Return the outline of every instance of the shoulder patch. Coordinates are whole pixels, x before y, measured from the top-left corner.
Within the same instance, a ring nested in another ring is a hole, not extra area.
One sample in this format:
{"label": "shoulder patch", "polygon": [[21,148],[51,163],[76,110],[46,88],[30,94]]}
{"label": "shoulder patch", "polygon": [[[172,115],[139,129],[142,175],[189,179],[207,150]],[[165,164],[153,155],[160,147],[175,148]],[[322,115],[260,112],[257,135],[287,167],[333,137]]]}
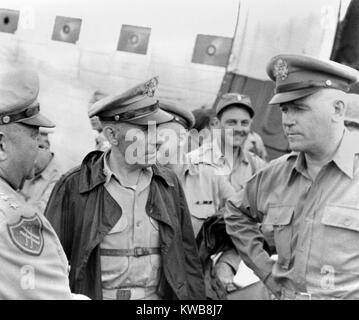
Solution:
{"label": "shoulder patch", "polygon": [[43,229],[43,225],[41,220],[37,214],[35,214],[31,217],[27,217],[21,216],[20,221],[14,224],[7,225],[8,232],[10,237],[12,241],[19,249],[27,254],[35,256],[39,256],[43,250],[44,244]]}

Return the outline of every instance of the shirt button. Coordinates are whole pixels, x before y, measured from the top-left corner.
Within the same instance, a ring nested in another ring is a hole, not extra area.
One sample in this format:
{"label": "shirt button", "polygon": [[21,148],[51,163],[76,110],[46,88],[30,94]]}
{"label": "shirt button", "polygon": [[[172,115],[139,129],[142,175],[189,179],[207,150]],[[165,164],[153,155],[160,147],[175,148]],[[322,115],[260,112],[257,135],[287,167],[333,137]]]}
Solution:
{"label": "shirt button", "polygon": [[137,221],[136,224],[137,227],[140,227],[141,223],[141,221]]}
{"label": "shirt button", "polygon": [[344,222],[345,227],[346,226],[350,226],[351,224],[351,220],[350,219],[346,219]]}

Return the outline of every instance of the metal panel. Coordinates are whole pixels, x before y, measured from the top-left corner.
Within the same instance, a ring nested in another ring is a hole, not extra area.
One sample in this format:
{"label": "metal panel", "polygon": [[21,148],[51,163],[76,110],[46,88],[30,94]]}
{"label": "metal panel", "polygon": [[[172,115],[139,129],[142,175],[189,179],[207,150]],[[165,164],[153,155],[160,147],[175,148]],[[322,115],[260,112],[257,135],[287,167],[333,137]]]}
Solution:
{"label": "metal panel", "polygon": [[196,41],[192,58],[192,62],[195,63],[211,65],[216,66],[226,67],[229,57],[232,45],[233,40],[232,38],[200,34],[196,36]]}
{"label": "metal panel", "polygon": [[81,28],[81,26],[82,20],[78,18],[73,18],[60,16],[56,16],[52,37],[52,40],[61,41],[75,44],[78,41]]}
{"label": "metal panel", "polygon": [[333,45],[332,60],[350,66],[359,70],[359,38],[358,34],[359,26],[359,0],[352,0],[348,8],[344,21],[338,25],[336,37],[334,47]]}
{"label": "metal panel", "polygon": [[20,12],[16,10],[0,9],[0,32],[10,33],[14,34],[16,32],[18,25],[19,18]]}
{"label": "metal panel", "polygon": [[145,55],[147,52],[151,30],[151,28],[137,26],[127,25],[122,25],[121,31],[117,48],[118,51],[122,51],[134,53],[141,54]]}

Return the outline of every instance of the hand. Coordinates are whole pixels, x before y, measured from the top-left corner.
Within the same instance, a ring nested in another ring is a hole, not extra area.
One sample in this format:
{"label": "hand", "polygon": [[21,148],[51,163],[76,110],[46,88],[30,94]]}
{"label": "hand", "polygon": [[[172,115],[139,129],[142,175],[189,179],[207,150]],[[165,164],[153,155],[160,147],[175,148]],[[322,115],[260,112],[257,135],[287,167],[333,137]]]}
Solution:
{"label": "hand", "polygon": [[229,288],[233,287],[233,280],[235,275],[231,266],[224,262],[218,262],[215,266],[215,272],[218,278],[222,284],[226,289],[228,291]]}

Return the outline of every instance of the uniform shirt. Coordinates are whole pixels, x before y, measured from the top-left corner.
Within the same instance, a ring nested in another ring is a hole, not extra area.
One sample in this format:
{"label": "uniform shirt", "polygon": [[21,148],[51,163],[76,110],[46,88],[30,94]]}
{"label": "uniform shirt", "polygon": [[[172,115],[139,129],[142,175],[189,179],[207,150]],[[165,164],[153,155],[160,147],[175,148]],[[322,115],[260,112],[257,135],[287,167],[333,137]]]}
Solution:
{"label": "uniform shirt", "polygon": [[60,179],[62,172],[57,160],[54,155],[47,167],[40,173],[33,178],[25,181],[24,185],[20,192],[24,196],[25,200],[29,205],[33,206],[38,209],[40,213],[43,213],[45,209],[53,188],[58,180]]}
{"label": "uniform shirt", "polygon": [[[133,249],[136,247],[159,247],[159,233],[158,223],[147,215],[145,207],[149,193],[150,185],[152,177],[152,168],[143,169],[140,174],[137,185],[133,186],[128,186],[122,183],[123,178],[113,173],[108,164],[109,151],[104,158],[104,172],[107,177],[105,187],[116,202],[118,203],[122,210],[122,216],[113,228],[105,237],[100,246],[104,249]],[[158,299],[156,292],[161,270],[161,256],[158,254],[153,254],[138,257],[132,256],[101,256],[102,284],[104,289],[134,288],[137,287],[145,288],[143,299]],[[104,290],[104,299],[108,295]]]}
{"label": "uniform shirt", "polygon": [[240,150],[239,154],[235,154],[231,159],[225,157],[222,153],[217,143],[205,143],[199,148],[188,154],[191,162],[200,163],[206,163],[213,164],[222,169],[223,173],[227,175],[230,182],[236,191],[238,191],[242,189],[246,183],[254,173],[266,165],[266,162],[251,152],[244,150]]}
{"label": "uniform shirt", "polygon": [[[227,230],[245,262],[261,279],[273,284],[274,291],[279,288],[299,292],[309,292],[317,298],[341,298],[346,299],[359,298],[359,249],[359,145],[354,136],[345,129],[342,141],[331,161],[321,169],[313,182],[307,173],[305,157],[302,153],[293,153],[275,160],[266,168],[262,170],[248,182],[246,188],[228,201],[226,218]],[[271,232],[278,255],[278,262],[272,261],[263,249],[263,235],[258,227],[257,222],[263,222],[263,229]]]}
{"label": "uniform shirt", "polygon": [[221,170],[210,164],[198,163],[193,163],[185,166],[183,174],[180,178],[186,197],[190,213],[195,236],[197,235],[204,221],[224,207],[226,200],[234,194],[234,189],[226,176],[222,174]]}
{"label": "uniform shirt", "polygon": [[0,299],[72,299],[69,285],[68,274],[69,269],[67,259],[61,245],[55,232],[46,218],[36,210],[26,204],[16,191],[11,188],[6,182],[0,179],[0,285]]}
{"label": "uniform shirt", "polygon": [[[221,175],[226,177],[236,191],[243,189],[244,185],[254,173],[266,165],[266,162],[251,152],[241,149],[239,154],[233,156],[233,158],[226,158],[221,151],[217,143],[208,142],[205,143],[199,148],[193,151],[188,154],[189,161],[193,163],[210,164],[215,166],[221,173]],[[241,259],[234,249],[224,252],[220,261],[229,264],[236,271],[238,267]]]}

